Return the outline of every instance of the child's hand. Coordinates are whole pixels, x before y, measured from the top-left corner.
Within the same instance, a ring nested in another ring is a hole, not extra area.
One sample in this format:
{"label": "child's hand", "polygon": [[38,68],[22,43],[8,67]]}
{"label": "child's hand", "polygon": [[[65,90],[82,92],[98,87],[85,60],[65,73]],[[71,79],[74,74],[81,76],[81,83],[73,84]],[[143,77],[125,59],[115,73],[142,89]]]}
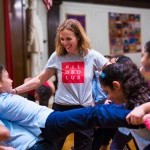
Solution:
{"label": "child's hand", "polygon": [[126,117],[126,119],[129,124],[138,125],[143,123],[143,120],[142,119],[145,114],[145,113],[141,108],[137,107],[133,109]]}
{"label": "child's hand", "polygon": [[108,99],[106,100],[105,100],[104,104],[111,104],[112,102],[112,101]]}

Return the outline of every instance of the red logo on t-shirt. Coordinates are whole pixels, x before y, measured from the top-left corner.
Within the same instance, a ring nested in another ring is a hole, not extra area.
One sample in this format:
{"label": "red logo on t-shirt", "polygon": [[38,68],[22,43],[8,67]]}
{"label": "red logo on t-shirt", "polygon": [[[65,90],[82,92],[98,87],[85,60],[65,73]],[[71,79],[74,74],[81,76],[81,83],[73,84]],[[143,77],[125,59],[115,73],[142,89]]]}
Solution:
{"label": "red logo on t-shirt", "polygon": [[62,63],[62,82],[65,83],[84,83],[84,62],[64,62],[66,63]]}

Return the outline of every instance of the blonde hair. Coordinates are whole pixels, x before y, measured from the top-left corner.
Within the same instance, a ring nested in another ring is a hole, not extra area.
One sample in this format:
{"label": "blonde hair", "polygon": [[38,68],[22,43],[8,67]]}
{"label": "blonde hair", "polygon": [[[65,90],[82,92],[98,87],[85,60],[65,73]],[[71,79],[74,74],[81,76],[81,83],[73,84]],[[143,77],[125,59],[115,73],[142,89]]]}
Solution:
{"label": "blonde hair", "polygon": [[66,50],[61,43],[60,38],[60,32],[64,30],[65,29],[72,31],[79,40],[78,41],[78,47],[79,53],[83,56],[85,56],[88,52],[89,47],[90,49],[90,42],[88,38],[84,29],[80,23],[80,22],[75,19],[69,19],[63,22],[65,23],[62,23],[62,26],[61,24],[57,31],[55,42],[56,50],[57,55],[61,55],[62,56],[67,54],[67,51]]}

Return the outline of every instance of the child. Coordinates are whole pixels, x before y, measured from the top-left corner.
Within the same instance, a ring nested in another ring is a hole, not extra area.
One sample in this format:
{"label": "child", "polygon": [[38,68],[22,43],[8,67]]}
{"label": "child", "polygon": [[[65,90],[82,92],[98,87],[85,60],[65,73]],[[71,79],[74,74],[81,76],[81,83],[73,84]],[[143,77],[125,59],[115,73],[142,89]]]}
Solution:
{"label": "child", "polygon": [[[101,128],[97,128],[95,129],[94,130],[94,134],[92,144],[92,149],[95,150],[99,150],[100,148],[104,150],[108,150],[107,149],[109,145],[109,143],[113,134],[114,134],[114,129],[110,128],[109,129],[107,128],[103,129]],[[95,70],[92,86],[92,92],[94,103],[93,105],[95,105],[103,104],[107,101],[108,104],[109,102],[110,101],[105,99],[107,99],[107,95],[106,94],[101,87],[99,80],[99,78],[100,72],[96,71]]]}
{"label": "child", "polygon": [[[28,99],[35,102],[36,101],[38,101],[40,105],[46,106],[48,107],[49,100],[52,95],[54,95],[55,91],[55,87],[53,83],[54,82],[47,81],[45,82],[40,86],[34,90],[28,91],[27,94],[27,99]],[[25,83],[32,79],[33,78],[29,77],[24,79],[24,83]]]}
{"label": "child", "polygon": [[[98,149],[106,150],[108,149],[109,143],[112,138],[114,135],[116,131],[116,129],[110,128],[109,129],[107,128],[103,129],[101,128],[98,128],[94,129],[94,131],[92,145],[92,149],[95,150],[100,150]],[[93,105],[106,104],[108,104],[112,102],[109,100],[107,100],[107,96],[103,89],[102,88],[99,81],[100,70],[99,72],[98,70],[94,72],[94,75],[92,85],[92,94],[93,98],[94,102],[93,100]],[[103,56],[109,60],[109,61],[111,60],[111,56],[109,55],[107,55]]]}
{"label": "child", "polygon": [[150,41],[148,41],[145,45],[143,49],[142,50],[142,57],[141,61],[142,67],[140,69],[141,72],[147,82],[148,82],[148,83],[150,87]]}
{"label": "child", "polygon": [[[104,105],[99,105],[92,107],[83,108],[60,112],[56,111],[55,113],[52,109],[39,105],[34,102],[30,101],[25,98],[18,95],[9,93],[12,89],[12,81],[9,77],[8,73],[2,64],[0,66],[0,118],[3,119],[9,120],[25,128],[35,135],[38,136],[42,134],[45,139],[52,142],[56,142],[74,131],[96,127],[110,127],[108,128],[114,127],[114,128],[119,126],[128,127],[133,127],[127,123],[125,117],[131,111],[125,109],[121,106],[111,105],[106,106]],[[142,85],[139,87],[144,88]]]}
{"label": "child", "polygon": [[[106,67],[102,72],[100,76],[100,81],[101,85],[105,91],[108,95],[108,98],[112,100],[114,103],[119,104],[124,104],[124,106],[128,109],[132,109],[137,106],[149,101],[149,99],[150,91],[148,86],[140,72],[136,65],[132,64],[128,65],[126,63],[126,65],[115,63],[117,64],[112,64]],[[147,136],[146,138],[142,136],[142,139],[139,135],[139,138],[136,138],[136,141],[139,147],[144,149],[146,146],[150,144],[150,140],[147,141],[146,140]],[[135,135],[135,132],[145,132],[141,130],[135,131],[133,131],[131,130],[133,136],[136,137],[137,133]],[[149,139],[150,139],[150,137],[148,137]],[[144,144],[146,145],[141,145]]]}
{"label": "child", "polygon": [[51,82],[51,84],[47,81],[48,82],[44,82],[41,86],[36,89],[35,88],[35,92],[34,96],[37,101],[39,101],[39,105],[47,106],[48,108],[49,102],[50,97],[54,94],[54,90],[52,86],[50,86],[54,83]]}

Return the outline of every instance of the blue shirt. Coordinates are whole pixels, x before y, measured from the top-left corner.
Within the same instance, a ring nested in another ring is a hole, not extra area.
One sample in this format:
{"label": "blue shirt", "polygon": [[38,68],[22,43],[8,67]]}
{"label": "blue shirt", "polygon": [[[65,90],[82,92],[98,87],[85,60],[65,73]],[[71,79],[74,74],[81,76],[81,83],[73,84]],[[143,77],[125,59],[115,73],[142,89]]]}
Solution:
{"label": "blue shirt", "polygon": [[30,132],[24,128],[16,124],[6,120],[2,120],[1,118],[0,123],[0,125],[2,125],[6,127],[9,131],[10,133],[10,137],[6,140],[0,143],[4,146],[9,146],[15,148],[17,150],[25,150],[31,148],[39,139],[40,141],[40,139]]}
{"label": "blue shirt", "polygon": [[92,83],[92,92],[93,98],[95,103],[104,102],[104,100],[108,99],[107,98],[107,96],[103,89],[101,87],[99,79],[99,72],[97,71],[94,72],[94,77]]}
{"label": "blue shirt", "polygon": [[19,125],[23,126],[31,132],[37,136],[39,136],[41,133],[41,129],[39,128],[43,128],[45,127],[45,123],[50,113],[54,111],[44,106],[41,106],[34,102],[30,101],[23,97],[18,95],[7,93],[1,93],[0,96],[0,118],[3,119],[10,120]]}

